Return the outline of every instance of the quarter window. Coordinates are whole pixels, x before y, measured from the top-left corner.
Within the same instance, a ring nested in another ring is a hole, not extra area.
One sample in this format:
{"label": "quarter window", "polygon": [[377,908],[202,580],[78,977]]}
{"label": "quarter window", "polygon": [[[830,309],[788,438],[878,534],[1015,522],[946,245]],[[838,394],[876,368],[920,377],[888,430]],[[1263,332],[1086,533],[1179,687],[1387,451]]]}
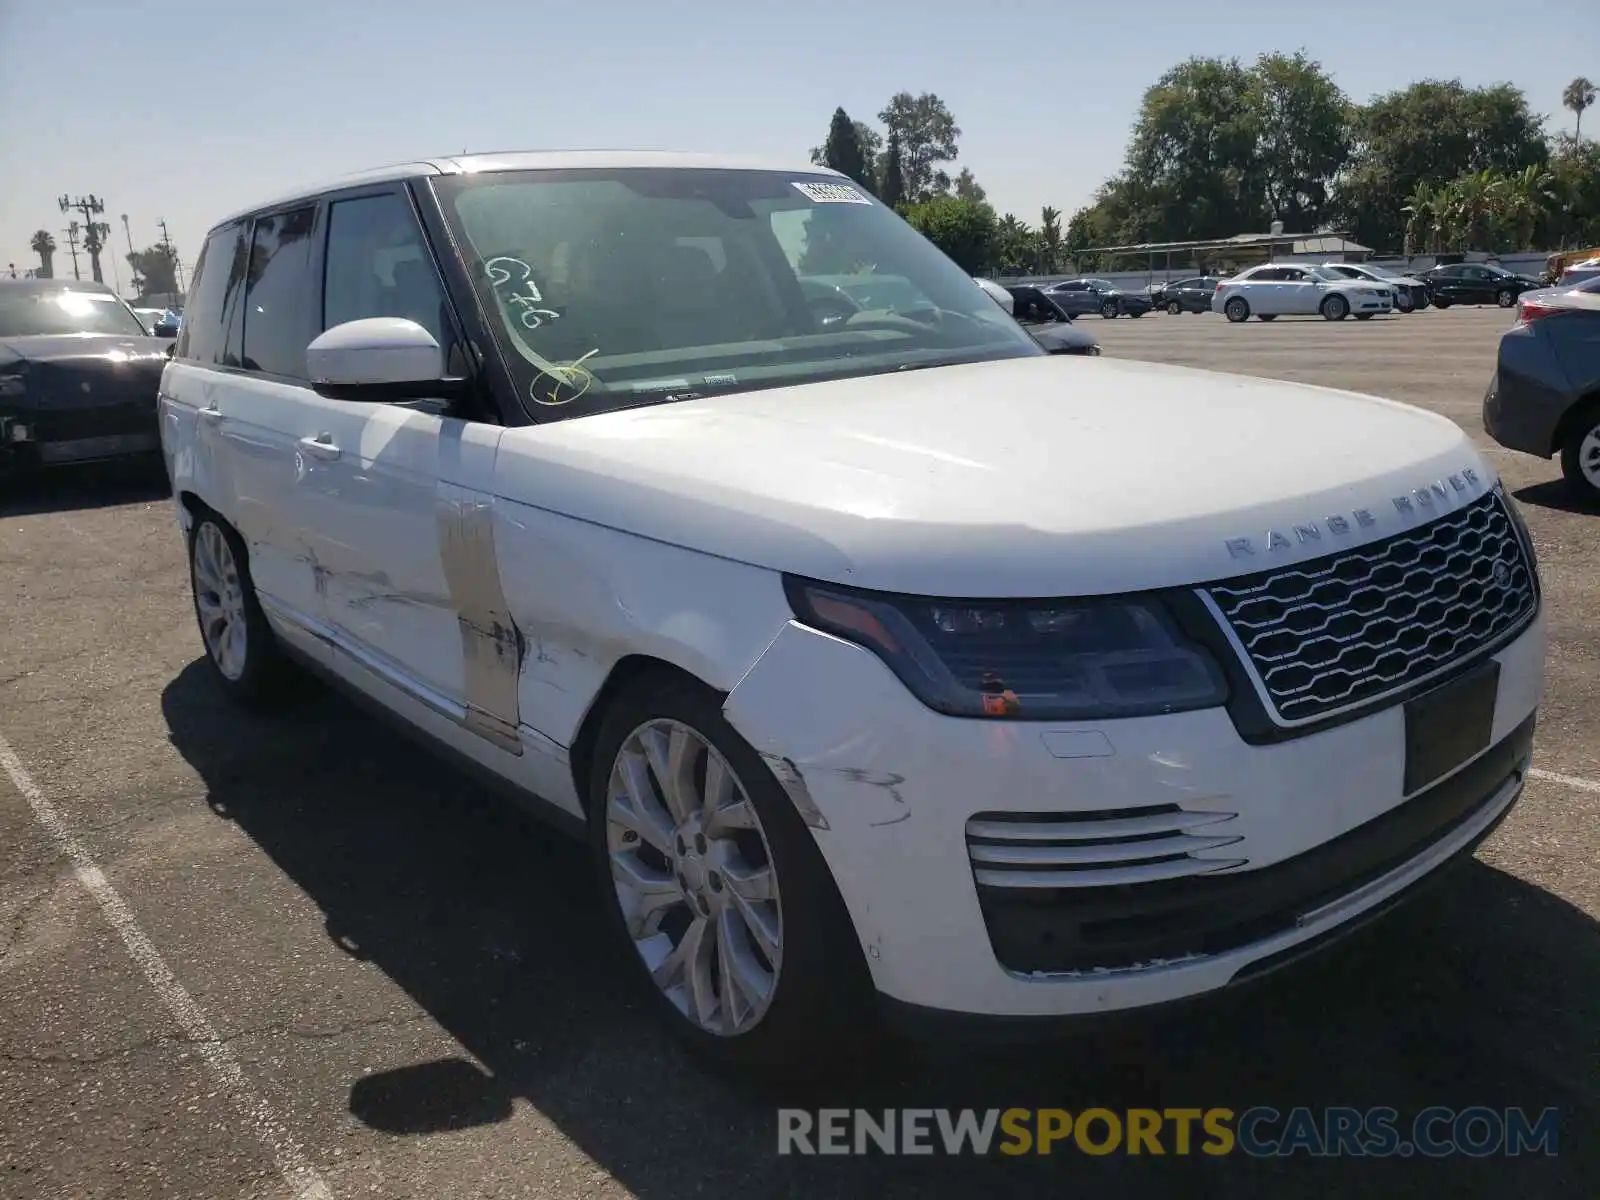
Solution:
{"label": "quarter window", "polygon": [[180,336],[174,352],[176,357],[201,364],[237,365],[237,355],[230,352],[228,332],[233,315],[233,304],[245,275],[245,224],[238,223],[213,232],[203,246],[197,264]]}
{"label": "quarter window", "polygon": [[314,333],[308,318],[313,302],[309,281],[309,254],[316,210],[309,207],[257,218],[254,224],[248,274],[243,339],[243,364],[245,369],[297,379],[306,378],[305,349]]}

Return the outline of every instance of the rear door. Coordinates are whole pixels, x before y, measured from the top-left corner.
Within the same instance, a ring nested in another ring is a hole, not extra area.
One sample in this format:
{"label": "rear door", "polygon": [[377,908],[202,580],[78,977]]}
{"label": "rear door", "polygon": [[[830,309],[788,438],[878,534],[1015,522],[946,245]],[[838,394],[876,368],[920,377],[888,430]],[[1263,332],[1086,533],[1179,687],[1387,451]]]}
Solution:
{"label": "rear door", "polygon": [[226,513],[248,545],[253,583],[270,608],[301,621],[320,619],[323,610],[321,562],[317,553],[316,528],[321,516],[308,501],[305,475],[315,467],[305,462],[298,443],[315,424],[320,401],[306,383],[305,348],[314,331],[310,265],[319,212],[315,203],[301,203],[284,210],[256,215],[242,244],[245,267],[238,304],[236,356],[231,348],[215,381],[213,410],[201,414],[216,426],[218,466],[232,510]]}

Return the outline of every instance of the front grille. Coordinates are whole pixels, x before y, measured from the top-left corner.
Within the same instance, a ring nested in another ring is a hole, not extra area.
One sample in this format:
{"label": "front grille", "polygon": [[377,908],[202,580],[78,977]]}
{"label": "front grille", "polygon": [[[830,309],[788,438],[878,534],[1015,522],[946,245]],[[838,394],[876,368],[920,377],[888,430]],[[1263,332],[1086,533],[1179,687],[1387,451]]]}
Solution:
{"label": "front grille", "polygon": [[1419,682],[1497,642],[1529,622],[1537,608],[1536,584],[1524,548],[1498,492],[1418,529],[1313,562],[1212,585],[1208,596],[1235,634],[1282,724],[1301,724],[1360,705]]}

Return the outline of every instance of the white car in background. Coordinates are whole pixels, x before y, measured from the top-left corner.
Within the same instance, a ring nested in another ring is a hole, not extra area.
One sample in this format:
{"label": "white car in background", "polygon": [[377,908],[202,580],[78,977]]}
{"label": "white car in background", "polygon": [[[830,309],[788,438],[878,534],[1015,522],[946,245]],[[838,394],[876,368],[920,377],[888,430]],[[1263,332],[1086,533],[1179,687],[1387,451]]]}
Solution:
{"label": "white car in background", "polygon": [[1427,307],[1430,302],[1427,284],[1422,280],[1412,276],[1395,274],[1384,269],[1363,264],[1345,263],[1323,263],[1322,270],[1344,279],[1359,282],[1370,282],[1392,288],[1394,292],[1394,304],[1397,311],[1407,313]]}
{"label": "white car in background", "polygon": [[1245,322],[1251,315],[1269,321],[1280,315],[1320,315],[1329,320],[1341,320],[1352,314],[1361,320],[1394,310],[1394,289],[1386,285],[1345,279],[1321,267],[1270,263],[1247,270],[1219,284],[1212,298],[1212,311],[1222,313],[1233,323]]}

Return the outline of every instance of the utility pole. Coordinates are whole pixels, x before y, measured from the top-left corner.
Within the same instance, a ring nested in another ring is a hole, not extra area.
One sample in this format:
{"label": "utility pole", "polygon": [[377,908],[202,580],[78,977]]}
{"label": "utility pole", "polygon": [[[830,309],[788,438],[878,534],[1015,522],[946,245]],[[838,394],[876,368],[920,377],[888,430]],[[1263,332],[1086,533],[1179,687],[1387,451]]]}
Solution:
{"label": "utility pole", "polygon": [[166,221],[162,218],[157,221],[162,234],[161,245],[165,248],[173,264],[174,284],[177,294],[183,294],[181,263],[178,256],[175,245],[171,240]]}
{"label": "utility pole", "polygon": [[77,252],[77,239],[80,226],[78,222],[74,221],[63,231],[67,238],[72,260],[75,280],[81,281]]}
{"label": "utility pole", "polygon": [[64,193],[59,199],[60,210],[63,214],[74,211],[82,212],[87,229],[83,246],[90,257],[94,282],[103,283],[99,257],[103,245],[102,231],[109,232],[109,227],[95,221],[95,217],[103,213],[105,208],[104,200],[91,194],[74,199]]}

